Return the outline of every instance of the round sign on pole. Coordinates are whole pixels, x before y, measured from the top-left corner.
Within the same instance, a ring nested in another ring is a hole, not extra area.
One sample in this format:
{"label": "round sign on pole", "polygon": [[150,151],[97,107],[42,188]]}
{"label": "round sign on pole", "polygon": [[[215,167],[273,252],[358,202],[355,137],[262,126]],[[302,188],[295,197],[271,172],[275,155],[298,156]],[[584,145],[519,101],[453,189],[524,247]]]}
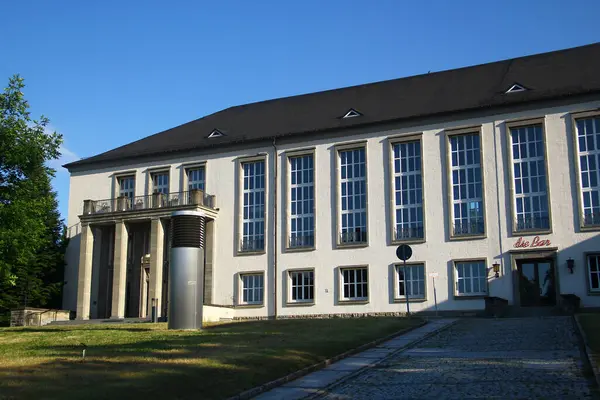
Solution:
{"label": "round sign on pole", "polygon": [[408,245],[403,244],[397,247],[396,254],[399,259],[405,261],[409,259],[412,255],[412,250],[410,246]]}

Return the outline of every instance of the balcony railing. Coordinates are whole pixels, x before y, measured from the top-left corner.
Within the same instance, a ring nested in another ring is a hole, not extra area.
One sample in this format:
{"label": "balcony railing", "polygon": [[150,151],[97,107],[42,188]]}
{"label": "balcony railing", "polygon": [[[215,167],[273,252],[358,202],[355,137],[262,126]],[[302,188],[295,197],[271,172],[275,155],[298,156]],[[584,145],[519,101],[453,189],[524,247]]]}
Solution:
{"label": "balcony railing", "polygon": [[314,235],[308,235],[306,236],[293,236],[289,238],[289,248],[301,248],[314,247]]}
{"label": "balcony railing", "polygon": [[264,238],[244,238],[241,240],[240,247],[240,251],[245,252],[253,252],[264,251],[265,247],[265,242]]}
{"label": "balcony railing", "polygon": [[100,200],[84,200],[84,215],[130,211],[136,211],[149,209],[184,206],[191,205],[196,205],[214,209],[216,208],[216,196],[207,194],[200,190],[194,190],[190,191],[169,193],[154,193],[149,195],[130,197],[122,197]]}
{"label": "balcony railing", "polygon": [[417,226],[415,227],[397,227],[395,231],[395,240],[401,240],[420,239],[424,239],[424,230],[422,226]]}
{"label": "balcony railing", "polygon": [[479,221],[473,220],[475,221],[461,222],[455,222],[453,226],[453,235],[457,236],[480,235],[484,233],[484,221]]}
{"label": "balcony railing", "polygon": [[340,235],[340,244],[361,244],[367,242],[367,232],[357,228],[357,231],[343,232]]}
{"label": "balcony railing", "polygon": [[548,216],[534,216],[532,217],[519,217],[515,222],[515,227],[516,227],[515,231],[542,230],[546,230],[550,228],[550,220]]}
{"label": "balcony railing", "polygon": [[600,226],[600,213],[585,213],[583,217],[583,222],[585,227]]}

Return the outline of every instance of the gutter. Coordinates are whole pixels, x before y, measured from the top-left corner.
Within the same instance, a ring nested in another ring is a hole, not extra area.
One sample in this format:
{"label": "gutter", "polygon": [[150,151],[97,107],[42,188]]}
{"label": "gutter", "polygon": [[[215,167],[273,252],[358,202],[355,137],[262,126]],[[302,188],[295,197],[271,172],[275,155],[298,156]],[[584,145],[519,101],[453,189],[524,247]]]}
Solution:
{"label": "gutter", "polygon": [[277,206],[278,200],[277,196],[278,178],[278,159],[276,143],[276,137],[273,137],[272,145],[274,150],[274,186],[273,191],[274,195],[273,208],[273,216],[274,214],[273,223],[273,272],[274,276],[273,281],[273,318],[277,320],[277,281],[278,277],[277,272],[277,212],[278,208]]}

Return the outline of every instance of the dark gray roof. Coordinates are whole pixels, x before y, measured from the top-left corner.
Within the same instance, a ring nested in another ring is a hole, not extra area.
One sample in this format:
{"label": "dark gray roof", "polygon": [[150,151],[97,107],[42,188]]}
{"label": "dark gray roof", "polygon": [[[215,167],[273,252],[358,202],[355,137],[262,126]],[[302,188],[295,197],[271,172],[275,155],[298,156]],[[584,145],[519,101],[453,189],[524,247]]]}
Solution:
{"label": "dark gray roof", "polygon": [[[172,152],[221,147],[237,143],[283,136],[296,135],[362,125],[379,123],[544,100],[569,96],[600,92],[600,43],[585,46],[480,65],[339,89],[271,100],[232,107],[89,158],[67,164],[66,168]],[[528,91],[504,94],[515,83],[525,87]],[[363,115],[357,117],[341,119],[352,108]],[[219,137],[207,138],[215,129],[224,134]]]}

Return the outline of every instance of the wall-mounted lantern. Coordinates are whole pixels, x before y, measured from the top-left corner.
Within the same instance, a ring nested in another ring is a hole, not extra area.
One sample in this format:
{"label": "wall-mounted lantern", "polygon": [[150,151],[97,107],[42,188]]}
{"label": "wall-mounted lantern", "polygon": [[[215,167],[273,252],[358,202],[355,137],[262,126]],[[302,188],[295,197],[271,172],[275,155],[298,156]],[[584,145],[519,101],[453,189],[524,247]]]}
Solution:
{"label": "wall-mounted lantern", "polygon": [[567,267],[569,270],[572,275],[575,267],[575,263],[573,259],[571,258],[570,257],[567,261]]}
{"label": "wall-mounted lantern", "polygon": [[495,262],[493,265],[493,270],[495,274],[496,279],[497,278],[499,277],[500,265],[498,262]]}

